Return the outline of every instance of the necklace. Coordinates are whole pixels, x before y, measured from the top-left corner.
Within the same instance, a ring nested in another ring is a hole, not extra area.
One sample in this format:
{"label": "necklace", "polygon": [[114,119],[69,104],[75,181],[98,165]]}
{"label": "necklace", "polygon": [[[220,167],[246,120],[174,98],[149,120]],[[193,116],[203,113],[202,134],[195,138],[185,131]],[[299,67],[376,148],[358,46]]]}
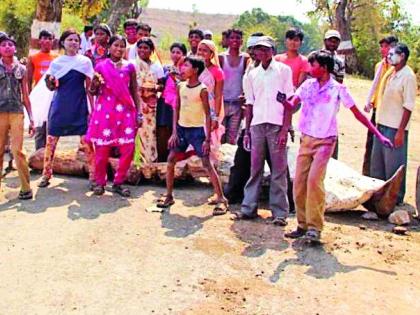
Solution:
{"label": "necklace", "polygon": [[110,58],[111,63],[115,66],[113,67],[120,68],[121,68],[122,64],[122,59],[118,60],[120,61],[115,62],[111,59]]}

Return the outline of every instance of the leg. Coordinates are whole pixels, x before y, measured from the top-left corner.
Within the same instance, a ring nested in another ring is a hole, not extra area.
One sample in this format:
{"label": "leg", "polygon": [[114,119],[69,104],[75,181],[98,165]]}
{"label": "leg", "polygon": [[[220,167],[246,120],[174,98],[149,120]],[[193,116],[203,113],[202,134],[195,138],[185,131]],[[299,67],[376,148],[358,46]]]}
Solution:
{"label": "leg", "polygon": [[95,179],[96,185],[102,187],[106,186],[107,178],[107,168],[109,155],[111,151],[111,147],[109,146],[98,146],[100,145],[96,146],[95,155]]}
{"label": "leg", "polygon": [[260,125],[252,126],[251,129],[251,172],[250,177],[245,186],[244,191],[244,199],[241,208],[241,212],[246,215],[251,217],[257,214],[258,201],[263,174],[265,160],[266,150],[265,123]]}
{"label": "leg", "polygon": [[230,112],[231,108],[231,104],[224,102],[224,111],[225,115],[223,119],[222,123],[225,128],[225,133],[222,135],[221,144],[228,143],[228,135],[230,128],[231,115]]}
{"label": "leg", "polygon": [[[405,132],[404,139],[404,143],[403,147],[391,149],[383,147],[382,150],[384,151],[385,171],[385,180],[390,179],[401,165],[405,166],[403,179],[400,188],[398,195],[397,204],[401,204],[404,200],[405,193],[406,187],[406,173],[407,165],[408,143],[408,132]],[[384,135],[390,139],[394,139],[396,133],[396,129],[389,128],[385,127],[387,129],[384,134]]]}
{"label": "leg", "polygon": [[231,113],[229,125],[229,130],[226,130],[227,137],[226,142],[230,144],[235,145],[237,142],[238,135],[242,117],[242,112],[240,104],[231,104],[232,110],[231,108]]}
{"label": "leg", "polygon": [[3,160],[5,149],[6,144],[8,136],[10,126],[9,117],[9,113],[0,113],[0,187],[1,185],[1,179],[3,175]]}
{"label": "leg", "polygon": [[23,152],[24,114],[10,113],[10,136],[11,148],[16,164],[21,184],[21,192],[25,193],[31,191],[30,184],[30,177],[28,165],[25,154]]}
{"label": "leg", "polygon": [[326,139],[313,139],[313,145],[314,153],[308,176],[307,183],[306,213],[306,217],[308,229],[313,229],[319,232],[322,231],[324,223],[325,201],[325,197],[324,180],[327,168],[328,162],[334,151],[335,142],[335,138],[328,138]]}
{"label": "leg", "polygon": [[272,162],[271,175],[269,200],[271,212],[274,218],[285,218],[288,216],[289,206],[287,195],[287,152],[286,148],[280,148],[278,140],[281,126],[267,125],[266,135],[270,158]]}
{"label": "leg", "polygon": [[59,138],[54,136],[48,135],[47,137],[47,141],[45,149],[44,158],[43,178],[47,180],[47,181],[51,178],[53,171],[53,161],[56,148]]}
{"label": "leg", "polygon": [[293,192],[296,212],[298,224],[298,227],[304,230],[308,229],[307,228],[306,208],[307,190],[307,183],[309,172],[313,158],[312,155],[312,150],[311,146],[310,137],[302,134],[301,141],[299,152],[297,158],[295,176],[293,184]]}
{"label": "leg", "polygon": [[[384,151],[385,149],[378,139],[375,136],[373,139],[372,152],[370,162],[370,172],[369,172],[371,177],[383,180],[386,180],[385,167],[385,158]],[[378,126],[379,131],[383,134],[384,130],[382,126]]]}
{"label": "leg", "polygon": [[[364,158],[362,172],[363,175],[368,176],[370,175],[370,165],[372,152],[373,142],[374,135],[369,131],[367,133],[367,137],[366,141]],[[371,119],[371,123],[375,125],[376,117],[376,111],[374,108]]]}
{"label": "leg", "polygon": [[204,167],[208,172],[210,180],[214,189],[216,195],[219,202],[223,201],[224,202],[227,200],[224,196],[220,179],[215,169],[208,156],[206,156],[202,158],[202,162]]}
{"label": "leg", "polygon": [[46,143],[46,122],[44,122],[42,126],[35,129],[35,149],[38,150],[45,147]]}
{"label": "leg", "polygon": [[174,204],[173,192],[174,182],[174,170],[176,162],[176,156],[177,154],[175,150],[171,150],[168,157],[167,163],[166,182],[166,186],[167,190],[166,195],[164,199],[158,201],[157,206],[161,208],[166,208]]}
{"label": "leg", "polygon": [[336,146],[335,144],[334,151],[332,157],[332,158],[337,159],[338,159],[339,142],[339,140],[337,136]]}
{"label": "leg", "polygon": [[127,144],[119,147],[120,152],[121,156],[120,156],[118,168],[114,181],[114,185],[122,185],[125,180],[128,171],[131,165],[132,159],[133,161],[134,148],[134,144]]}
{"label": "leg", "polygon": [[96,181],[95,180],[95,159],[94,148],[93,143],[85,141],[85,136],[81,136],[80,140],[80,144],[84,151],[86,156],[88,166],[89,176],[89,180],[92,182]]}

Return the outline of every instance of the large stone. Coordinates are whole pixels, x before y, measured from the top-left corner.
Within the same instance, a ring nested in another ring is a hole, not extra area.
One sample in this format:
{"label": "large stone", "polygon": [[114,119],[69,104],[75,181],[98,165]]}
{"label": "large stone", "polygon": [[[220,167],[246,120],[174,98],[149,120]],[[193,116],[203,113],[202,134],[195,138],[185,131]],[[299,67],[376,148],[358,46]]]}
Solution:
{"label": "large stone", "polygon": [[389,216],[388,221],[393,224],[400,225],[406,225],[410,223],[410,218],[409,213],[405,210],[398,210],[394,212]]}

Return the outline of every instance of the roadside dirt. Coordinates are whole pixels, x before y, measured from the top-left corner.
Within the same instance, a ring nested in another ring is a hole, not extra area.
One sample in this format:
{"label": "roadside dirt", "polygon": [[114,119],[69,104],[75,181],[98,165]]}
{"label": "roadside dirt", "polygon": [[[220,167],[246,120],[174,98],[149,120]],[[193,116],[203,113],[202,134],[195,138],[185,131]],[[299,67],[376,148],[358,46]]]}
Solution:
{"label": "roadside dirt", "polygon": [[[417,220],[413,220],[408,236],[398,236],[391,232],[393,226],[386,221],[367,221],[360,218],[364,210],[328,215],[322,246],[310,247],[299,241],[292,242],[283,238],[284,230],[267,223],[269,212],[263,209],[260,213],[263,218],[253,222],[234,222],[227,216],[211,217],[212,208],[205,203],[212,192],[207,185],[199,183],[183,183],[176,186],[176,204],[166,213],[150,213],[145,211],[164,190],[163,184],[147,184],[137,187],[131,187],[133,196],[126,200],[108,193],[101,197],[96,197],[87,192],[87,180],[60,176],[54,178],[50,187],[43,190],[36,188],[40,175],[32,175],[36,198],[31,202],[15,201],[18,191],[17,173],[12,173],[4,182],[0,202],[0,314],[259,314],[415,314],[420,312],[420,227]],[[361,170],[366,132],[344,107],[340,112],[340,159],[356,169]],[[410,133],[407,203],[400,208],[413,210],[414,198],[415,171],[420,163],[419,133],[420,106],[417,106]],[[368,86],[368,81],[352,79],[347,83],[361,105]],[[295,218],[291,216],[287,230],[296,227]],[[75,139],[66,139],[59,146],[73,145]],[[28,152],[34,144],[27,140]]]}

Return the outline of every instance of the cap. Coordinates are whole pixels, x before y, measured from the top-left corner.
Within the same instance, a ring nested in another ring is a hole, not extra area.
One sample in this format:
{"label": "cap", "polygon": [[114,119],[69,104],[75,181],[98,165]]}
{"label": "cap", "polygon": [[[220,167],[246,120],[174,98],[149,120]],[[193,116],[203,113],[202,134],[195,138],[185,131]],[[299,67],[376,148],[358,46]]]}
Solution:
{"label": "cap", "polygon": [[15,46],[16,44],[16,42],[14,38],[6,35],[2,35],[4,36],[0,36],[0,43],[4,42],[5,41],[10,41],[14,43]]}
{"label": "cap", "polygon": [[334,37],[339,39],[340,40],[341,40],[341,36],[339,32],[336,30],[328,30],[325,34],[324,39],[329,39]]}
{"label": "cap", "polygon": [[203,33],[204,36],[209,35],[213,36],[213,32],[209,30],[204,30]]}
{"label": "cap", "polygon": [[250,36],[247,41],[246,46],[248,48],[255,46],[257,42],[261,36]]}
{"label": "cap", "polygon": [[256,42],[255,45],[256,46],[262,46],[266,47],[273,48],[275,47],[275,43],[273,38],[269,36],[260,36],[262,37],[258,37]]}

